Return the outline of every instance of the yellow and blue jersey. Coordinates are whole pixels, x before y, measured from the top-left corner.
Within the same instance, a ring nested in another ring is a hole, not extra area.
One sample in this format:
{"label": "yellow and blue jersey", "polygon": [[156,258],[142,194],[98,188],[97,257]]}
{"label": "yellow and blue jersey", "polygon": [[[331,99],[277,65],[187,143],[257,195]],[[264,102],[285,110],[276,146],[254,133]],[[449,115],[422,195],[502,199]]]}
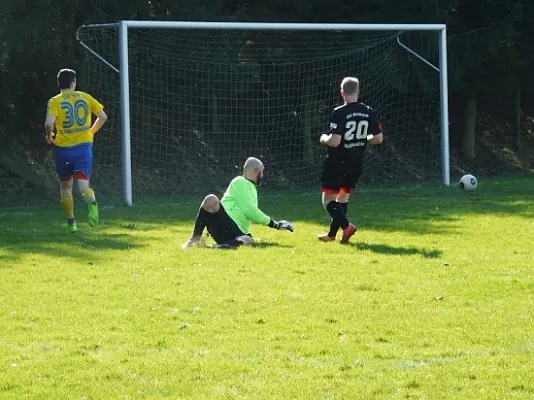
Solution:
{"label": "yellow and blue jersey", "polygon": [[104,107],[90,95],[84,92],[68,90],[51,98],[48,103],[47,115],[56,116],[55,127],[55,146],[60,147],[70,147],[93,142],[93,133],[91,132],[92,118],[91,114],[99,115],[102,112]]}

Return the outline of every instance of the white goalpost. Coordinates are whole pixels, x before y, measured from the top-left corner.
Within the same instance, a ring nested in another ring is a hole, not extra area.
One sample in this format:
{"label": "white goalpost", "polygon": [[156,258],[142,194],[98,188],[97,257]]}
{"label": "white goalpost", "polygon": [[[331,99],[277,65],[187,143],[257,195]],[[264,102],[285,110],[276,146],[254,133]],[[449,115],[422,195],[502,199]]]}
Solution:
{"label": "white goalpost", "polygon": [[122,186],[122,200],[132,206],[134,197],[187,193],[204,189],[203,183],[217,186],[217,178],[235,175],[246,154],[266,159],[268,180],[274,188],[286,189],[309,187],[316,185],[323,151],[317,144],[318,136],[325,131],[330,110],[339,103],[339,84],[344,76],[357,76],[362,81],[362,101],[377,109],[384,126],[385,144],[383,149],[370,149],[366,163],[370,171],[368,182],[399,182],[439,178],[442,184],[450,186],[447,62],[447,41],[446,26],[442,24],[350,24],[147,21],[122,21],[117,23],[84,25],[77,29],[77,40],[86,51],[79,86],[102,100],[114,121],[106,130],[120,132],[120,139],[111,132],[101,135],[95,144],[95,167],[105,173],[111,192]]}

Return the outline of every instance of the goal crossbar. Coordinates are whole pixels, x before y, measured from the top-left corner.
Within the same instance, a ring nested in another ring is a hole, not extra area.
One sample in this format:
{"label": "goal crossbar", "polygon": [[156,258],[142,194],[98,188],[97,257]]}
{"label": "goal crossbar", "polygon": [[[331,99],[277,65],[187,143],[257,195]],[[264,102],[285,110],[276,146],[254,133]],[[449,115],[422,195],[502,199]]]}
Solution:
{"label": "goal crossbar", "polygon": [[412,30],[423,31],[439,31],[446,29],[446,25],[442,24],[361,24],[339,23],[257,23],[251,22],[247,23],[233,22],[209,22],[187,21],[154,21],[126,20],[119,22],[124,24],[129,28],[133,28],[192,29],[215,29],[238,30],[312,30],[321,31],[352,30],[387,31],[408,31]]}
{"label": "goal crossbar", "polygon": [[[295,31],[427,31],[439,33],[439,66],[435,66],[397,39],[398,44],[408,52],[438,72],[440,76],[440,117],[442,184],[450,186],[449,138],[447,58],[447,30],[445,24],[361,24],[339,23],[280,23],[228,22],[175,21],[124,20],[116,23],[81,25],[76,32],[76,38],[79,44],[120,75],[121,117],[123,194],[123,199],[127,205],[133,205],[132,191],[130,129],[130,102],[128,62],[128,30],[146,28],[153,29],[238,30]],[[118,28],[119,36],[119,68],[113,65],[84,43],[80,38],[80,31],[87,28]]]}

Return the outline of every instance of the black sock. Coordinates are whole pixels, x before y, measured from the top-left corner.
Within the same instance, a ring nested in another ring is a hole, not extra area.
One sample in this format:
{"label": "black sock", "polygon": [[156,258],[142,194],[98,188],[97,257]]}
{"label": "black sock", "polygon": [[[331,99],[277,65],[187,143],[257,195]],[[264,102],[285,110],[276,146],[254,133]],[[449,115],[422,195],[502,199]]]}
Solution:
{"label": "black sock", "polygon": [[339,229],[339,225],[332,219],[330,226],[330,231],[329,229],[328,236],[331,237],[335,237]]}
{"label": "black sock", "polygon": [[326,209],[332,218],[334,223],[343,229],[345,229],[350,225],[346,217],[341,204],[335,201],[330,201],[332,202],[328,203]]}
{"label": "black sock", "polygon": [[[332,221],[330,225],[330,229],[328,235],[328,236],[333,237],[335,237],[340,227],[340,225],[333,220],[335,219],[332,219]],[[348,203],[338,203],[341,207],[342,208],[345,215],[346,217]]]}
{"label": "black sock", "polygon": [[207,225],[208,220],[211,216],[212,214],[205,210],[204,208],[200,207],[195,223],[193,231],[193,236],[198,236],[198,237],[202,236],[204,230]]}

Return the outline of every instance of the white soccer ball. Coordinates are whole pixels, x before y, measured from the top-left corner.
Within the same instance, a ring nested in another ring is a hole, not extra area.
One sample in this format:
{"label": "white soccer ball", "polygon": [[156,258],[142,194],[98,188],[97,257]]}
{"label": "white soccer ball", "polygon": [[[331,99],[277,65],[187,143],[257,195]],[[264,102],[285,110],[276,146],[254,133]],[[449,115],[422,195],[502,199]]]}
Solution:
{"label": "white soccer ball", "polygon": [[462,176],[459,182],[459,188],[465,192],[472,192],[476,190],[478,183],[476,177],[470,174],[465,174],[467,175]]}

